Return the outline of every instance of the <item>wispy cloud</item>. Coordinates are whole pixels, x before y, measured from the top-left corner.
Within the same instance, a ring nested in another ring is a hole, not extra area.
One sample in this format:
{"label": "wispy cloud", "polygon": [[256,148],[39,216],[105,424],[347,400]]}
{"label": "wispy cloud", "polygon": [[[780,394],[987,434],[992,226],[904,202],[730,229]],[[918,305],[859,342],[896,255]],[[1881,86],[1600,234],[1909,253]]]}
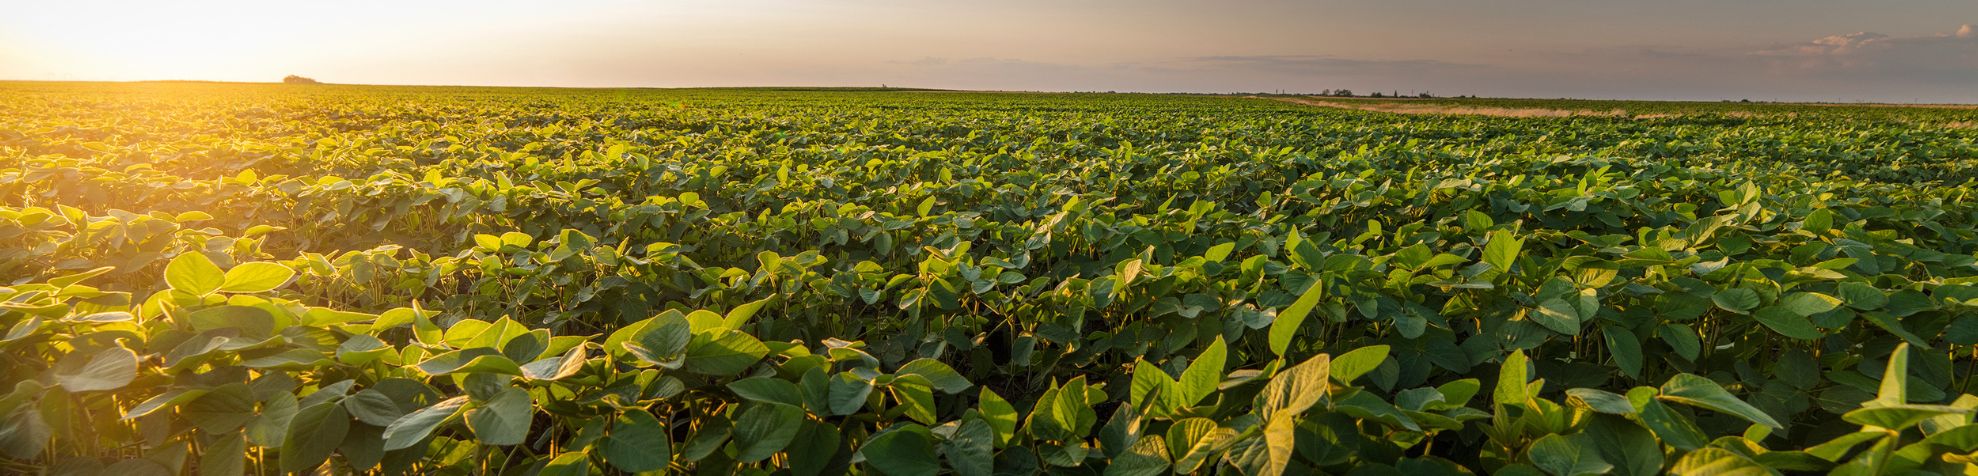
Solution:
{"label": "wispy cloud", "polygon": [[1968,24],[1952,32],[1918,36],[1894,36],[1871,32],[1831,36],[1806,42],[1774,45],[1751,52],[1751,56],[1767,59],[1768,64],[1785,72],[1816,74],[1863,75],[1887,75],[1906,79],[1929,80],[1956,80],[1970,85],[1978,75],[1978,28]]}

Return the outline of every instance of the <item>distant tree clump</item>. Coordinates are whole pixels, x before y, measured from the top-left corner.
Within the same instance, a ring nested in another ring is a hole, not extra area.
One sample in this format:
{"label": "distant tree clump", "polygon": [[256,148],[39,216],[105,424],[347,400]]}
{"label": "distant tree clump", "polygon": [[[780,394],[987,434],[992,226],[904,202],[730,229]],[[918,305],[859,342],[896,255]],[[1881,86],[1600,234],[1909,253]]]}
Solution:
{"label": "distant tree clump", "polygon": [[320,82],[314,79],[295,75],[289,75],[282,79],[285,84],[320,84]]}

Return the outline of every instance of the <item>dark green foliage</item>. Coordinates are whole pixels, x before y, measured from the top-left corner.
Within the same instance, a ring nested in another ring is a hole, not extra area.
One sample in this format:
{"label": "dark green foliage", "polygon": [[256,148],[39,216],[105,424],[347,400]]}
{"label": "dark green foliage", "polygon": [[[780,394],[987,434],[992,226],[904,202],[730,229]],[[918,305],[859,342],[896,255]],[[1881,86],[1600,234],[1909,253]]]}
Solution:
{"label": "dark green foliage", "polygon": [[19,83],[1,86],[0,233],[0,445],[0,473],[225,474],[311,471],[434,474],[1005,474],[1642,474],[1837,470],[1848,475],[1967,471],[1978,448],[1969,384],[1978,336],[1978,227],[1969,111],[1749,106],[1750,118],[1704,108],[1671,118],[1408,116],[1339,111],[1242,98],[687,90],[618,91]]}

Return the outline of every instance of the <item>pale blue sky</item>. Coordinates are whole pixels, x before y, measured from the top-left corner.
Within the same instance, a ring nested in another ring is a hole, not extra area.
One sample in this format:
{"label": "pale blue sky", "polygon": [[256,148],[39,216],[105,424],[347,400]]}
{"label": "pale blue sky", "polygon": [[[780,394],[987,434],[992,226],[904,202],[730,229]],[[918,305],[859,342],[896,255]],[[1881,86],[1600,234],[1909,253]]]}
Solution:
{"label": "pale blue sky", "polygon": [[1351,89],[1495,96],[1690,99],[1870,100],[1978,103],[1978,30],[1978,2],[1967,0],[1644,0],[1028,1],[765,0],[761,1],[382,1],[314,2],[222,1],[148,2],[11,0],[0,17],[0,79],[172,79],[270,81],[292,73],[340,83],[648,87],[791,85],[879,85],[1005,90],[1236,91]]}

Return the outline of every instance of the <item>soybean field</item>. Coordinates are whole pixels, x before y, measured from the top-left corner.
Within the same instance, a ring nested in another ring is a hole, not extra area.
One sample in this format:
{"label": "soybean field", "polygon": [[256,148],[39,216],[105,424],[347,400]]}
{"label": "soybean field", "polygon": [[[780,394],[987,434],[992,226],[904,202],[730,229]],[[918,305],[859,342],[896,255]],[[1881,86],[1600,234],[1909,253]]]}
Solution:
{"label": "soybean field", "polygon": [[1955,108],[1444,99],[1436,105],[1602,110],[1569,118],[1389,113],[1231,96],[976,93],[885,89],[551,89],[189,83],[0,83],[0,473],[61,475],[938,475],[1596,475],[1972,474],[1978,471],[1978,196],[1978,110]]}

